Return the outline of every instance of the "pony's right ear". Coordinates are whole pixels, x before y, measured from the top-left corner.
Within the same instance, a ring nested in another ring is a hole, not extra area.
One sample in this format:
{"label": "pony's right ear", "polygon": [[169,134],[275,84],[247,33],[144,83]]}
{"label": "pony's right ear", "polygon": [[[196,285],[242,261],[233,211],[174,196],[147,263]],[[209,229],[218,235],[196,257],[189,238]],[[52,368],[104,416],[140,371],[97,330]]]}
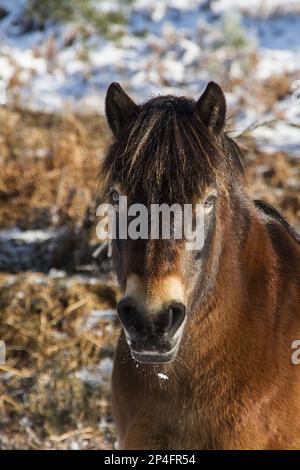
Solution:
{"label": "pony's right ear", "polygon": [[105,108],[107,120],[110,127],[114,135],[117,135],[127,123],[131,121],[138,113],[139,107],[133,101],[124,91],[118,83],[112,83],[109,87],[107,91],[105,104]]}

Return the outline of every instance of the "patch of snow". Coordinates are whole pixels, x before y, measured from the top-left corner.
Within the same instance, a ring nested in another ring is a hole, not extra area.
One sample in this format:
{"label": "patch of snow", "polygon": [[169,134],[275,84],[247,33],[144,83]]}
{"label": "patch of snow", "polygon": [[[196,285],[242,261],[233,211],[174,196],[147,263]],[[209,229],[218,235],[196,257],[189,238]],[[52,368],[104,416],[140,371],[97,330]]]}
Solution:
{"label": "patch of snow", "polygon": [[98,428],[102,431],[105,432],[109,426],[109,424],[107,420],[104,416],[102,416],[98,424]]}
{"label": "patch of snow", "polygon": [[29,230],[23,231],[17,228],[11,228],[13,229],[1,230],[0,233],[0,241],[6,241],[10,240],[19,241],[23,243],[31,243],[42,242],[48,240],[54,236],[54,232],[50,230]]}
{"label": "patch of snow", "polygon": [[112,373],[113,362],[111,358],[103,358],[99,364],[92,368],[83,368],[76,372],[75,372],[74,376],[84,382],[93,386],[102,386],[108,384]]}
{"label": "patch of snow", "polygon": [[71,440],[70,446],[70,450],[80,450],[80,446],[79,443],[73,440],[72,442]]}
{"label": "patch of snow", "polygon": [[51,268],[48,274],[51,279],[62,279],[66,277],[67,275],[66,271],[55,269],[57,268]]}
{"label": "patch of snow", "polygon": [[86,330],[90,330],[95,328],[100,321],[106,322],[115,320],[116,316],[116,310],[110,309],[107,309],[103,310],[92,310],[89,314],[85,319],[84,329]]}
{"label": "patch of snow", "polygon": [[253,130],[252,134],[259,144],[259,148],[263,151],[267,153],[282,152],[287,152],[295,157],[300,159],[300,128],[296,128],[291,126],[287,123],[283,122],[276,122],[270,127],[260,127],[254,130]]}
{"label": "patch of snow", "polygon": [[300,59],[299,55],[291,51],[285,50],[260,49],[258,53],[259,62],[256,67],[256,80],[264,80],[274,75],[278,75],[285,72],[295,72],[300,70]]}
{"label": "patch of snow", "polygon": [[217,13],[221,13],[235,9],[245,14],[252,15],[256,17],[271,15],[275,13],[284,13],[288,11],[299,12],[300,8],[299,1],[297,0],[285,0],[284,2],[281,0],[253,0],[250,2],[247,0],[215,0],[212,4],[213,11]]}
{"label": "patch of snow", "polygon": [[169,380],[169,377],[166,375],[162,373],[159,373],[157,374],[160,379],[167,381]]}

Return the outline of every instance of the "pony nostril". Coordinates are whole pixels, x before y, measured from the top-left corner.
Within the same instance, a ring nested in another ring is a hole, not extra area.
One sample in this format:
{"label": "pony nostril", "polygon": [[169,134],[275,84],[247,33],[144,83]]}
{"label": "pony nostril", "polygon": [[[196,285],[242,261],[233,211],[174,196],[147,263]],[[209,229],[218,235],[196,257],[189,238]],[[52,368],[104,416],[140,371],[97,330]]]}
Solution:
{"label": "pony nostril", "polygon": [[159,318],[158,316],[157,326],[161,333],[165,333],[168,332],[172,336],[174,335],[183,322],[186,314],[186,308],[183,304],[179,303],[172,303],[167,309],[160,313]]}
{"label": "pony nostril", "polygon": [[175,325],[175,324],[179,327],[182,323],[185,317],[186,313],[186,306],[180,303],[175,303],[177,304],[173,304],[170,308],[172,310],[173,318],[173,325]]}
{"label": "pony nostril", "polygon": [[132,305],[128,302],[127,298],[126,300],[122,300],[118,303],[117,307],[117,311],[120,318],[124,317],[122,316],[127,316],[128,312],[129,314],[132,307]]}
{"label": "pony nostril", "polygon": [[170,330],[170,329],[172,325],[173,318],[173,314],[171,308],[168,308],[160,313],[158,316],[156,324],[157,328],[159,333],[164,333]]}
{"label": "pony nostril", "polygon": [[170,334],[173,336],[182,324],[185,318],[186,314],[186,308],[184,304],[180,303],[175,303],[170,306],[170,308],[172,311],[172,325],[170,330]]}
{"label": "pony nostril", "polygon": [[118,303],[117,307],[117,311],[121,322],[124,327],[128,329],[132,329],[135,328],[137,319],[137,311],[133,301],[130,299],[123,299]]}

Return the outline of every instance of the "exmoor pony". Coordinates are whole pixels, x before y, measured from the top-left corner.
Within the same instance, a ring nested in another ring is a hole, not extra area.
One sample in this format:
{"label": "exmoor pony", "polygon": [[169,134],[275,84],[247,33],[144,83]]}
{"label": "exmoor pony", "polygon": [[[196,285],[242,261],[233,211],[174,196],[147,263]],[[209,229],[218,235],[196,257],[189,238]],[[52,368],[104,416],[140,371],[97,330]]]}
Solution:
{"label": "exmoor pony", "polygon": [[245,187],[239,146],[225,133],[226,104],[223,92],[216,83],[210,82],[197,102],[183,97],[158,96],[139,106],[115,82],[109,86],[106,99],[106,116],[113,135],[111,143],[102,161],[103,196],[109,198],[117,213],[120,195],[127,196],[129,203],[154,204],[202,204],[204,221],[204,242],[201,250],[185,250],[184,239],[123,239],[116,237],[112,243],[113,260],[123,297],[117,306],[122,328],[115,355],[112,383],[113,414],[116,422],[120,449],[294,449],[300,447],[300,366],[292,364],[293,342],[300,338],[300,238],[274,208],[259,200],[251,200]]}

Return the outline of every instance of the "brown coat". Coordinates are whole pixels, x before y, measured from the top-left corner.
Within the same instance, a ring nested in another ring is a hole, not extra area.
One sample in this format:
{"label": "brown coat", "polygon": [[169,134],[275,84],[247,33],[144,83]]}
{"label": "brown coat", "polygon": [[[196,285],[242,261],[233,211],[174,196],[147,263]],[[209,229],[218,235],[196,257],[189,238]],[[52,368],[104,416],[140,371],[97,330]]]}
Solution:
{"label": "brown coat", "polygon": [[[300,447],[300,366],[291,364],[292,342],[300,337],[300,245],[279,221],[266,215],[262,211],[253,208],[251,225],[247,237],[240,246],[235,246],[229,241],[224,250],[215,292],[205,307],[206,312],[194,312],[193,320],[187,324],[177,360],[169,365],[141,365],[132,360],[127,344],[122,333],[117,348],[113,376],[113,408],[119,434],[121,448],[130,449],[295,449]],[[169,379],[159,378],[158,373],[164,373]]]}

